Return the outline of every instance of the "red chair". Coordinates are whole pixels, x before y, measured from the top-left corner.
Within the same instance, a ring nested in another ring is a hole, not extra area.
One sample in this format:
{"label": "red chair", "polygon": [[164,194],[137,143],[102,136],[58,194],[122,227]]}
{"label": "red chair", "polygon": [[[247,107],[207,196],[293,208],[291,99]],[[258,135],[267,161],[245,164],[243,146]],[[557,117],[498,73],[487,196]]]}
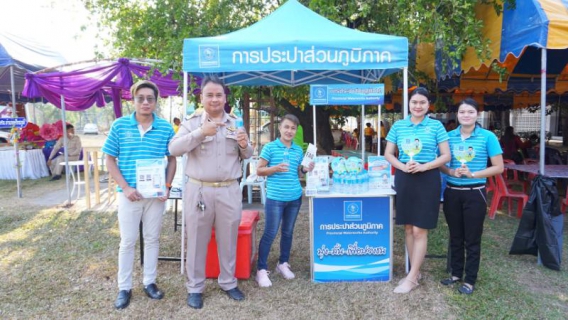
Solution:
{"label": "red chair", "polygon": [[[524,190],[528,193],[530,190],[530,185],[531,183],[537,175],[533,173],[527,173],[527,179],[524,181],[525,185]],[[535,159],[525,159],[524,158],[523,163],[527,165],[532,164],[539,164],[539,160]]]}
{"label": "red chair", "polygon": [[517,212],[517,217],[521,218],[524,207],[528,201],[528,197],[525,193],[513,191],[509,189],[502,175],[495,175],[496,185],[496,189],[494,192],[491,203],[489,213],[489,218],[494,219],[497,209],[501,207],[502,201],[506,198],[508,202],[508,214],[511,215],[512,199],[518,199]]}
{"label": "red chair", "polygon": [[[503,175],[510,187],[511,186],[518,186],[522,189],[524,193],[527,193],[527,186],[526,181],[523,181],[519,179],[517,170],[509,169],[505,168]],[[504,164],[514,164],[516,163],[512,160],[508,159],[503,159]],[[508,177],[512,176],[512,178]]]}
{"label": "red chair", "polygon": [[487,180],[486,187],[486,191],[487,193],[491,192],[495,192],[496,190],[496,186],[493,177],[488,177]]}

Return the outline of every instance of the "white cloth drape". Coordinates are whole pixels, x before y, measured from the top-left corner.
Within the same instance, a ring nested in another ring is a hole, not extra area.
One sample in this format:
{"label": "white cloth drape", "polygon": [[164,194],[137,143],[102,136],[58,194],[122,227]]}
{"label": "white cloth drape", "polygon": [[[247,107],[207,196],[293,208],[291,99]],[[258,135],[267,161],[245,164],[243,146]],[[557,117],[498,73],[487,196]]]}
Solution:
{"label": "white cloth drape", "polygon": [[[34,149],[30,150],[19,150],[20,161],[22,168],[22,179],[37,179],[49,176],[49,173],[44,155],[41,149]],[[0,150],[0,180],[16,180],[16,159],[15,152],[12,148],[8,150]]]}

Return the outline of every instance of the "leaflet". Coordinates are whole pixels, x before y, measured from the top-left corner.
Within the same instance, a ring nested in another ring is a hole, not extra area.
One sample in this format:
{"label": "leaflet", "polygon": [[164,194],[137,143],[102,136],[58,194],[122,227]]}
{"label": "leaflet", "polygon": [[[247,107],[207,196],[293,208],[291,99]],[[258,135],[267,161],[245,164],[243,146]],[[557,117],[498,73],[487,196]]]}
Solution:
{"label": "leaflet", "polygon": [[166,195],[165,174],[166,176],[166,161],[164,157],[160,159],[150,159],[136,160],[136,175],[137,179],[136,188],[139,193],[145,198],[154,198],[164,196]]}

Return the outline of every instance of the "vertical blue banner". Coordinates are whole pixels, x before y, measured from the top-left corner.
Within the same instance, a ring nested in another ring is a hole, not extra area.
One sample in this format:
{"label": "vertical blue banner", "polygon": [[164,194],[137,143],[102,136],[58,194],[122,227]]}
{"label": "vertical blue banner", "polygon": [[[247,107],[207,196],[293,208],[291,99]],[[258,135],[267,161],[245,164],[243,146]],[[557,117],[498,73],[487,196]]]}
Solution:
{"label": "vertical blue banner", "polygon": [[313,271],[312,278],[314,282],[385,281],[390,281],[392,264],[390,197],[364,197],[312,198],[313,203],[312,212],[313,219],[312,242]]}
{"label": "vertical blue banner", "polygon": [[342,84],[338,85],[310,85],[310,105],[380,105],[384,104],[384,84]]}

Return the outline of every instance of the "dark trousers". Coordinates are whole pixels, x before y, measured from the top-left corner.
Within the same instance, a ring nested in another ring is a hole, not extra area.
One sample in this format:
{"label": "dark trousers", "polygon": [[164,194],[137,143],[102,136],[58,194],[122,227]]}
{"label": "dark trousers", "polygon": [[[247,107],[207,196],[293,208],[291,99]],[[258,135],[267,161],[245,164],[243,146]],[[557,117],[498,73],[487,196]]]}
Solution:
{"label": "dark trousers", "polygon": [[372,149],[372,136],[364,136],[365,140],[365,147],[367,151],[371,151]]}
{"label": "dark trousers", "polygon": [[461,279],[464,272],[464,256],[465,258],[465,277],[464,281],[469,284],[474,285],[476,281],[480,263],[480,259],[481,241],[483,229],[483,225],[487,210],[486,197],[486,188],[469,190],[457,190],[446,187],[444,194],[444,200],[443,209],[446,220],[449,227],[450,239],[450,261],[452,275]]}

